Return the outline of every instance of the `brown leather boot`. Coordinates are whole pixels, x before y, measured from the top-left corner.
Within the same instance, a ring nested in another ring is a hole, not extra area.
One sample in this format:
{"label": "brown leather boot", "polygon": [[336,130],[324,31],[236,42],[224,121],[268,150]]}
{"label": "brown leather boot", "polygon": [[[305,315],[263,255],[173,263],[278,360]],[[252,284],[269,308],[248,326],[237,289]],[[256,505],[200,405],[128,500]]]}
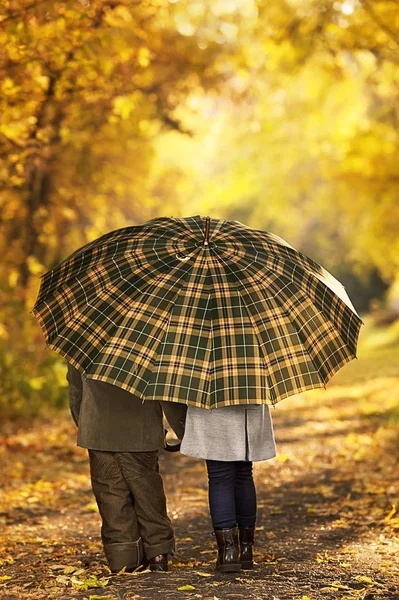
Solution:
{"label": "brown leather boot", "polygon": [[152,571],[164,571],[162,572],[168,571],[168,558],[167,554],[160,554],[150,559],[148,559],[148,564],[147,568],[148,568]]}
{"label": "brown leather boot", "polygon": [[237,572],[241,570],[241,565],[239,561],[239,553],[238,534],[237,527],[232,528],[226,528],[214,531],[218,547],[218,556],[216,564],[216,570],[222,572]]}
{"label": "brown leather boot", "polygon": [[252,569],[254,565],[253,558],[253,553],[254,537],[255,527],[251,527],[239,526],[238,530],[239,532],[240,554],[239,559],[242,569]]}

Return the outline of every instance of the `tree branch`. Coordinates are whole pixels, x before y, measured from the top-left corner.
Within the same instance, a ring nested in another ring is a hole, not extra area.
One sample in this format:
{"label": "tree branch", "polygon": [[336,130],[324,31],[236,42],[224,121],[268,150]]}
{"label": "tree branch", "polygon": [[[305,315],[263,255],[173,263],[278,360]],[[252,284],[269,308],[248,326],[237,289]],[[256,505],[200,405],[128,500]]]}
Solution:
{"label": "tree branch", "polygon": [[373,19],[382,30],[397,44],[399,44],[399,35],[395,33],[395,31],[390,28],[386,23],[382,21],[378,15],[376,14],[369,1],[370,0],[361,0],[362,5],[366,11]]}
{"label": "tree branch", "polygon": [[46,0],[37,0],[37,1],[32,3],[32,4],[22,7],[21,10],[12,12],[6,15],[8,16],[0,15],[0,22],[1,24],[14,19],[21,19],[24,14],[25,13],[31,9],[37,8],[36,7],[41,4],[43,4],[48,1]]}

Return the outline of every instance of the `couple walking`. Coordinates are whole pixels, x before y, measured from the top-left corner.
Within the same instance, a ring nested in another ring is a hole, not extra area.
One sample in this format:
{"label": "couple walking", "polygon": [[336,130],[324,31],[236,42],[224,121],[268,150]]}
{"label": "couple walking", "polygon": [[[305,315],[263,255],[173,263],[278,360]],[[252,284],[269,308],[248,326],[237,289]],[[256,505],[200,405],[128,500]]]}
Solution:
{"label": "couple walking", "polygon": [[270,458],[276,454],[268,403],[274,404],[286,397],[325,386],[331,377],[355,356],[361,321],[343,285],[321,266],[275,234],[251,228],[240,222],[197,215],[183,218],[159,217],[142,224],[112,231],[78,249],[43,276],[33,311],[43,331],[48,347],[65,357],[75,367],[69,367],[68,376],[71,386],[71,409],[79,428],[78,444],[89,449],[93,488],[101,514],[104,551],[112,571],[145,565],[154,570],[167,570],[167,558],[174,550],[174,534],[168,518],[162,480],[158,470],[158,450],[164,447],[163,412],[181,441],[181,453],[206,459],[209,482],[209,498],[211,517],[219,550],[216,568],[225,571],[251,566],[256,512],[256,499],[251,462]]}
{"label": "couple walking", "polygon": [[177,436],[181,441],[181,452],[186,455],[205,459],[208,473],[210,514],[218,548],[216,570],[223,572],[233,572],[253,567],[253,550],[257,505],[251,462],[272,458],[276,453],[271,417],[268,405],[244,405],[221,407],[214,410],[207,410],[173,402],[143,401],[121,388],[108,383],[83,377],[77,369],[68,363],[69,396],[71,413],[78,428],[77,445],[88,449],[92,486],[102,520],[101,536],[105,555],[111,571],[116,573],[124,567],[130,572],[142,565],[153,571],[166,571],[168,567],[168,555],[173,555],[175,547],[174,533],[167,513],[165,493],[158,465],[158,450],[164,447],[163,413]]}

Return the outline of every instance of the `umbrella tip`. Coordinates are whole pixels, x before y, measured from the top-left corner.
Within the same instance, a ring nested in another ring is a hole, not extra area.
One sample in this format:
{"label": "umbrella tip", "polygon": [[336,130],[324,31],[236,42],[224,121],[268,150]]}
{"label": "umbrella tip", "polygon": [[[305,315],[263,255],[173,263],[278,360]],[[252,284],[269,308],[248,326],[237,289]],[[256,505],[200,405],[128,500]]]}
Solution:
{"label": "umbrella tip", "polygon": [[204,238],[203,245],[206,246],[209,244],[209,240],[210,222],[210,217],[208,216],[207,215],[206,220],[205,234]]}

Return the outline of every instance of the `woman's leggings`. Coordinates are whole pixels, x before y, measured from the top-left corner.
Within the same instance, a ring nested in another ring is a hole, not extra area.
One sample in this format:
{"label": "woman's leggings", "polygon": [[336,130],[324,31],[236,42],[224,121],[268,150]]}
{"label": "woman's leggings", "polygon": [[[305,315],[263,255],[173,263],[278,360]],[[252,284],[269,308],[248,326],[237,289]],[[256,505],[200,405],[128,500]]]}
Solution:
{"label": "woman's leggings", "polygon": [[209,485],[209,503],[213,529],[232,528],[237,525],[251,527],[255,527],[257,506],[256,499],[256,492],[252,472],[252,461],[226,461],[206,460]]}

